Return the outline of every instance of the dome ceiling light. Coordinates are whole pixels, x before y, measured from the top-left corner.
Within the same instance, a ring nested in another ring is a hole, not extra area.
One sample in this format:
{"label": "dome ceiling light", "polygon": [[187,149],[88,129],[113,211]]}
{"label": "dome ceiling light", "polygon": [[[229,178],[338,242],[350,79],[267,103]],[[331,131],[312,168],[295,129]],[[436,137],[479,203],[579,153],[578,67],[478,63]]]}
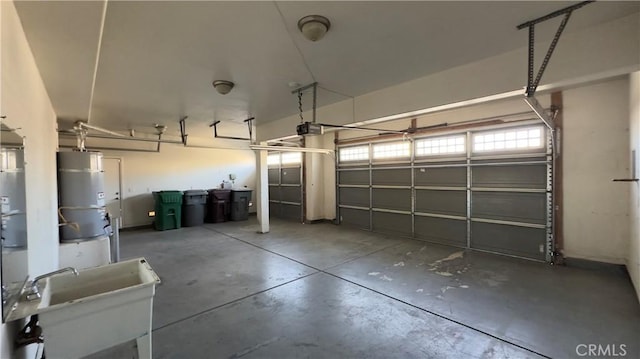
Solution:
{"label": "dome ceiling light", "polygon": [[318,41],[323,38],[330,28],[331,24],[329,20],[325,17],[320,15],[309,15],[302,18],[298,21],[298,27],[304,36],[304,37],[313,42]]}
{"label": "dome ceiling light", "polygon": [[233,88],[235,84],[233,82],[224,80],[217,80],[213,81],[213,86],[219,94],[224,95],[228,94]]}

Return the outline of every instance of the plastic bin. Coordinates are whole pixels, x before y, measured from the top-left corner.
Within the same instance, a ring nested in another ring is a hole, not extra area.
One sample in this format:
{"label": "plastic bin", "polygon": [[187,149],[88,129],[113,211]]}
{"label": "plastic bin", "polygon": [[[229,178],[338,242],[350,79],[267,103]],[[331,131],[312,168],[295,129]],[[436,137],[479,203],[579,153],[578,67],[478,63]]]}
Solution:
{"label": "plastic bin", "polygon": [[183,197],[181,191],[160,191],[158,192],[153,192],[153,195],[155,203],[155,213],[154,228],[161,231],[181,228],[181,210]]}
{"label": "plastic bin", "polygon": [[216,223],[228,221],[230,219],[231,209],[231,191],[227,189],[212,189],[208,191],[207,206],[207,212],[206,221],[209,223]]}
{"label": "plastic bin", "polygon": [[251,200],[252,190],[231,190],[231,221],[240,221],[248,219],[249,204]]}
{"label": "plastic bin", "polygon": [[205,212],[205,207],[207,199],[207,192],[203,190],[188,190],[184,191],[183,200],[182,224],[186,227],[198,226],[204,224]]}

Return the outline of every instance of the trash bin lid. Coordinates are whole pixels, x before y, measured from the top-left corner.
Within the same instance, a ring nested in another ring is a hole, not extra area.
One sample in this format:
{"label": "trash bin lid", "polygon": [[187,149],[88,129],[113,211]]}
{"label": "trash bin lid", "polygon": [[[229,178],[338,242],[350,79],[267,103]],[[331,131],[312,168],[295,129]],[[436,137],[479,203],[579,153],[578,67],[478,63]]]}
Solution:
{"label": "trash bin lid", "polygon": [[180,191],[176,191],[171,190],[167,191],[154,191],[153,194],[154,199],[163,203],[181,203],[182,201],[182,192]]}
{"label": "trash bin lid", "polygon": [[188,190],[184,191],[184,193],[185,196],[205,196],[207,195],[207,191],[203,190]]}

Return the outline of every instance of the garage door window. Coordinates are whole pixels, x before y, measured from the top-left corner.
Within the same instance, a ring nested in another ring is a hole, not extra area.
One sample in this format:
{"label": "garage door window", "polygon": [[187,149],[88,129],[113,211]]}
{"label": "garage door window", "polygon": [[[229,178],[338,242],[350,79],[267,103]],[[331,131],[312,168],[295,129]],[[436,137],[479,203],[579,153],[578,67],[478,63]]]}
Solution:
{"label": "garage door window", "polygon": [[473,134],[473,152],[497,152],[514,151],[536,149],[541,149],[544,145],[544,138],[543,129],[540,125],[535,127],[529,127],[477,133]]}
{"label": "garage door window", "polygon": [[405,158],[410,156],[410,142],[406,141],[401,142],[385,143],[377,144],[373,145],[373,159],[386,159]]}
{"label": "garage door window", "polygon": [[361,161],[365,161],[369,159],[369,146],[367,145],[365,146],[359,146],[355,147],[341,148],[339,152],[339,158],[340,162]]}
{"label": "garage door window", "polygon": [[455,136],[446,136],[431,138],[420,139],[415,141],[416,156],[428,156],[448,154],[460,154],[466,152],[465,143],[465,135],[457,135]]}
{"label": "garage door window", "polygon": [[281,163],[282,165],[295,164],[300,164],[302,161],[302,153],[300,152],[285,152],[281,154]]}
{"label": "garage door window", "polygon": [[274,153],[276,154],[269,154],[267,157],[267,164],[271,166],[275,166],[279,165],[280,161],[280,154],[278,153]]}

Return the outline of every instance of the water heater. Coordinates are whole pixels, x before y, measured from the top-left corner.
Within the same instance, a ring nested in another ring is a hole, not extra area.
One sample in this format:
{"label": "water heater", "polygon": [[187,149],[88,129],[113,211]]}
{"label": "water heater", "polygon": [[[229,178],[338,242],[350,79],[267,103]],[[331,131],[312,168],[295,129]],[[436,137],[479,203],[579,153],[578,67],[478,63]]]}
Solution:
{"label": "water heater", "polygon": [[25,248],[27,245],[26,212],[25,176],[24,169],[24,150],[16,148],[0,148],[0,193],[2,237],[2,244],[3,248]]}
{"label": "water heater", "polygon": [[75,242],[96,239],[105,235],[105,229],[107,225],[104,186],[103,155],[98,152],[58,152],[58,159],[59,218],[60,224],[60,242]]}

